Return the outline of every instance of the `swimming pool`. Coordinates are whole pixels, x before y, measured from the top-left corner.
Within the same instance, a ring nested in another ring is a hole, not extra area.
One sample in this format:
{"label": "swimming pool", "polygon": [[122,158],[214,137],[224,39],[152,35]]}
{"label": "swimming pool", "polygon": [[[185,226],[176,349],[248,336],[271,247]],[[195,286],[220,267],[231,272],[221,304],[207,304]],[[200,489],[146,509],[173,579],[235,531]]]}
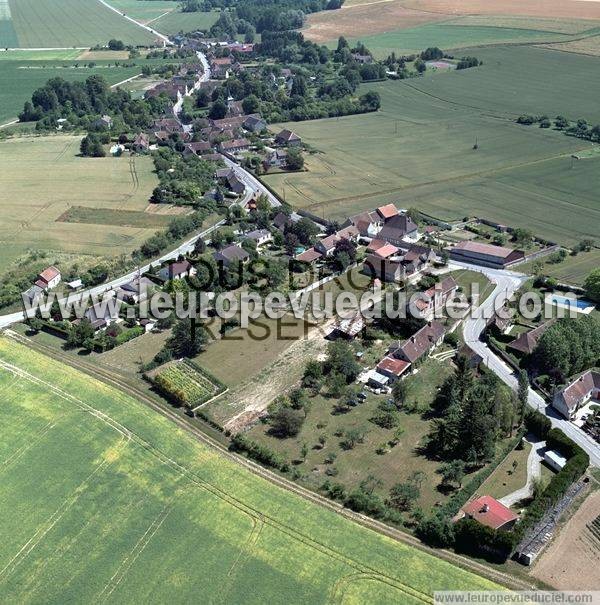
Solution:
{"label": "swimming pool", "polygon": [[580,310],[584,311],[595,306],[593,302],[583,299],[571,298],[563,296],[552,295],[550,299],[552,303],[553,303],[568,307],[573,306]]}

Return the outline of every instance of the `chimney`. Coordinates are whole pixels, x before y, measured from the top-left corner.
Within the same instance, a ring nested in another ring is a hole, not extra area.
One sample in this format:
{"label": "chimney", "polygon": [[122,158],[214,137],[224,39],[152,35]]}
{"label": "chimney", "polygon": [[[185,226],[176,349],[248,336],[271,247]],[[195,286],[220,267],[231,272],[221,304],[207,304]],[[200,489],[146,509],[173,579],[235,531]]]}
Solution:
{"label": "chimney", "polygon": [[410,337],[410,341],[413,343],[417,342],[416,341],[416,337],[414,335]]}
{"label": "chimney", "polygon": [[485,503],[482,508],[482,512],[485,513],[489,512],[489,505],[486,503]]}

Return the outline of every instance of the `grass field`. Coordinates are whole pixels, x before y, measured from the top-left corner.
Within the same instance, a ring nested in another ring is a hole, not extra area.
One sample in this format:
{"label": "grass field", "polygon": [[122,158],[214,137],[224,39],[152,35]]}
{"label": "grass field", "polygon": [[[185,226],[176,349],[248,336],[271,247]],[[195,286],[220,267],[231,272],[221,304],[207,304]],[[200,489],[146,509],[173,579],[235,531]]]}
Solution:
{"label": "grass field", "polygon": [[[62,0],[58,2],[49,0],[3,0],[3,5],[10,8],[5,13],[4,25],[0,32],[0,47],[43,48],[68,47],[83,47],[107,43],[110,38],[120,39],[127,44],[150,44],[154,42],[152,34],[123,18],[96,0]],[[9,14],[11,19],[5,19]]]}
{"label": "grass field", "polygon": [[514,119],[522,113],[585,116],[592,124],[600,119],[598,105],[594,103],[598,81],[591,76],[598,64],[595,58],[532,48],[491,48],[471,51],[485,60],[483,67],[400,82],[377,83],[361,88],[377,90],[382,98],[382,109],[375,114],[287,124],[320,153],[306,155],[308,172],[267,176],[264,180],[292,204],[335,219],[388,202],[396,202],[402,207],[415,207],[440,218],[451,220],[470,215],[486,217],[514,227],[526,222],[537,234],[567,245],[587,236],[595,239],[600,210],[596,192],[600,186],[600,156],[594,156],[571,164],[570,153],[590,148],[590,144],[555,131],[517,126]]}
{"label": "grass field", "polygon": [[109,0],[109,4],[118,9],[123,13],[132,18],[143,23],[147,23],[156,19],[167,12],[177,11],[178,7],[178,3],[173,0]]}
{"label": "grass field", "polygon": [[167,35],[175,34],[181,31],[186,32],[197,30],[208,30],[217,20],[219,16],[219,12],[215,11],[211,12],[205,12],[183,13],[178,11],[172,12],[154,21],[152,25],[157,31]]}
{"label": "grass field", "polygon": [[68,51],[18,51],[0,52],[0,124],[15,118],[22,109],[24,102],[30,99],[33,91],[44,84],[51,78],[60,77],[68,81],[84,80],[92,75],[101,75],[112,85],[141,73],[143,64],[154,65],[164,62],[163,60],[154,60],[138,59],[135,65],[130,67],[116,66],[114,61],[106,60],[94,60],[95,65],[88,68],[89,61],[76,60],[82,51],[76,50]]}
{"label": "grass field", "polygon": [[1,446],[3,497],[0,501],[0,525],[4,543],[0,557],[0,599],[22,602],[174,602],[219,600],[229,602],[346,603],[363,602],[367,594],[370,603],[429,603],[434,589],[492,589],[494,584],[415,549],[375,533],[265,481],[198,442],[168,420],[128,396],[7,339],[0,340],[0,388],[3,393],[2,417],[3,435]]}
{"label": "grass field", "polygon": [[[523,487],[527,482],[527,459],[532,446],[526,442],[524,448],[520,450],[516,448],[512,450],[490,476],[485,480],[477,491],[479,494],[492,496],[494,498],[499,499]],[[517,464],[516,468],[512,466],[516,462]]]}
{"label": "grass field", "polygon": [[[64,135],[45,137],[26,137],[0,141],[0,158],[3,168],[3,185],[0,195],[0,257],[4,267],[28,249],[41,249],[80,253],[97,256],[114,256],[133,249],[155,232],[156,228],[126,227],[120,223],[127,223],[128,212],[121,216],[120,211],[142,212],[147,206],[152,190],[157,182],[151,157],[131,157],[90,159],[77,157],[81,137]],[[110,224],[67,223],[57,220],[73,205],[80,206],[84,204],[90,208],[110,211],[115,220]]]}
{"label": "grass field", "polygon": [[[394,30],[369,36],[365,34],[359,38],[373,53],[378,58],[384,59],[392,52],[403,54],[420,51],[427,47],[436,46],[446,51],[461,48],[502,43],[511,43],[541,41],[561,41],[566,35],[561,33],[532,29],[503,27],[480,25],[469,25],[439,23],[422,25],[414,28]],[[349,40],[353,43],[359,39]]]}
{"label": "grass field", "polygon": [[[589,252],[580,253],[576,256],[568,256],[563,262],[556,264],[545,262],[543,266],[543,273],[560,281],[576,285],[582,285],[586,278],[592,270],[600,266],[600,249],[594,249]],[[534,267],[534,263],[528,263],[519,266],[519,271],[533,273]]]}

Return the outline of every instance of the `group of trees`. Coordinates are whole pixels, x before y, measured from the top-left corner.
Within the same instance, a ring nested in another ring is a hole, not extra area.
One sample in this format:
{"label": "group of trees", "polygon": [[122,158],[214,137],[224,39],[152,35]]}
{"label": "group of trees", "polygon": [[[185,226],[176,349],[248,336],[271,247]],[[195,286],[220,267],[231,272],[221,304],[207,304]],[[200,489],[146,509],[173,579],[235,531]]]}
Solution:
{"label": "group of trees", "polygon": [[586,315],[576,318],[565,318],[557,320],[542,334],[529,362],[530,367],[543,374],[547,374],[555,384],[563,384],[568,377],[597,365],[600,358],[600,321],[593,315]]}
{"label": "group of trees", "polygon": [[428,448],[431,453],[440,459],[447,461],[460,460],[472,467],[477,467],[490,460],[494,456],[496,441],[510,435],[521,414],[525,402],[519,402],[493,373],[485,371],[476,381],[466,358],[458,356],[456,372],[445,381],[434,404],[438,416],[433,422],[433,427],[428,438]]}
{"label": "group of trees", "polygon": [[600,123],[592,126],[584,119],[579,119],[573,123],[568,119],[562,115],[558,115],[553,122],[546,114],[540,115],[524,114],[518,117],[517,122],[522,125],[528,125],[539,124],[539,128],[550,128],[553,124],[555,129],[565,132],[568,135],[596,142],[600,142]]}

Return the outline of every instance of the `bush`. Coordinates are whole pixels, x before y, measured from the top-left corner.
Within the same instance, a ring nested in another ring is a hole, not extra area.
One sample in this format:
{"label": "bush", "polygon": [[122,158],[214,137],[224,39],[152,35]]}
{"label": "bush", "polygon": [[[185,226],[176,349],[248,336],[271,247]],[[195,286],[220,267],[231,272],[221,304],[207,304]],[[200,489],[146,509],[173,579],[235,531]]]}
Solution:
{"label": "bush", "polygon": [[528,431],[533,433],[540,438],[545,439],[552,427],[550,419],[539,411],[535,410],[529,410],[525,417],[525,425]]}
{"label": "bush", "polygon": [[279,470],[286,473],[289,469],[289,463],[279,454],[273,451],[269,448],[249,439],[243,435],[239,434],[234,436],[229,447],[230,450],[236,452],[245,452],[251,458],[265,465]]}

